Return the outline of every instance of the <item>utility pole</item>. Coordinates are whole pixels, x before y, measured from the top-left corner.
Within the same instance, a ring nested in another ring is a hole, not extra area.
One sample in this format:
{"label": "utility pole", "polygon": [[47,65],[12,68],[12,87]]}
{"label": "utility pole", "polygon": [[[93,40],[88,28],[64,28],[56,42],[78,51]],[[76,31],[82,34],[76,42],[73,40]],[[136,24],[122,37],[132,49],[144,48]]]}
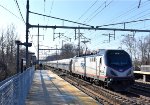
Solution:
{"label": "utility pole", "polygon": [[38,58],[38,62],[37,62],[39,65],[39,23],[38,26],[38,41],[37,39],[38,47],[38,53],[37,54]]}
{"label": "utility pole", "polygon": [[[29,25],[29,0],[27,0],[26,10],[27,8],[26,15],[26,44],[28,44],[28,39]],[[29,65],[28,61],[29,63],[28,58],[28,46],[26,46],[26,66],[28,69],[28,63]]]}
{"label": "utility pole", "polygon": [[57,65],[57,69],[58,67],[58,62],[57,51],[57,44],[56,46],[56,55]]}
{"label": "utility pole", "polygon": [[16,63],[17,71],[17,75],[20,71],[19,70],[19,48],[20,44],[19,46],[20,41],[15,41],[15,42],[17,45],[17,58]]}
{"label": "utility pole", "polygon": [[[64,33],[53,33],[53,42],[56,38],[60,37],[59,38],[61,37],[59,36],[64,36]],[[55,34],[58,34],[58,36],[56,37],[55,38]]]}
{"label": "utility pole", "polygon": [[[53,42],[56,38],[60,38],[59,39],[63,37],[67,39],[65,40],[69,40],[71,43],[71,38],[68,37],[63,34],[65,33],[54,33],[53,31]],[[59,35],[55,37],[55,34],[57,34]]]}
{"label": "utility pole", "polygon": [[56,61],[58,59],[57,54],[57,46],[59,45],[56,45]]}
{"label": "utility pole", "polygon": [[149,36],[148,45],[149,46],[148,53],[148,62],[150,66],[150,34],[149,32]]}
{"label": "utility pole", "polygon": [[112,37],[113,37],[115,41],[115,32],[114,30],[114,34],[109,34],[111,33],[107,34],[101,34],[109,37],[109,42],[109,44],[111,40],[110,39]]}
{"label": "utility pole", "polygon": [[[39,28],[38,26],[38,31],[37,35],[33,35],[33,36],[37,36],[37,64],[39,64],[39,45],[40,47],[39,42],[39,37],[42,36],[43,36],[43,41],[44,39],[44,35],[40,35],[39,32],[40,34],[39,29]],[[37,25],[39,26],[39,24]]]}
{"label": "utility pole", "polygon": [[15,42],[17,45],[17,60],[16,61],[17,73],[21,72],[19,70],[19,46],[22,45],[30,47],[32,46],[32,43],[28,43],[27,45],[27,43],[23,43],[18,40],[15,41]]}
{"label": "utility pole", "polygon": [[78,50],[78,56],[80,56],[80,29],[78,29],[78,48],[79,52]]}
{"label": "utility pole", "polygon": [[64,45],[63,44],[64,40],[62,40],[62,50],[63,48]]}

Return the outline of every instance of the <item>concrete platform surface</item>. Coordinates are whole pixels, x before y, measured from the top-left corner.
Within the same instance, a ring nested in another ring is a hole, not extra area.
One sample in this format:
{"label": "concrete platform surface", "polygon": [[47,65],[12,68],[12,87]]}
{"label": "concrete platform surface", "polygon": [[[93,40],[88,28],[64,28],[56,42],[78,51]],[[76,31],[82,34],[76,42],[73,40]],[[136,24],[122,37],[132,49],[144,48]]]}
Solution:
{"label": "concrete platform surface", "polygon": [[150,75],[150,72],[138,71],[134,71],[134,73],[139,74],[141,74]]}
{"label": "concrete platform surface", "polygon": [[26,100],[26,105],[100,105],[97,101],[87,95],[61,78],[49,70],[38,70],[36,71],[35,71],[33,83],[30,91]]}

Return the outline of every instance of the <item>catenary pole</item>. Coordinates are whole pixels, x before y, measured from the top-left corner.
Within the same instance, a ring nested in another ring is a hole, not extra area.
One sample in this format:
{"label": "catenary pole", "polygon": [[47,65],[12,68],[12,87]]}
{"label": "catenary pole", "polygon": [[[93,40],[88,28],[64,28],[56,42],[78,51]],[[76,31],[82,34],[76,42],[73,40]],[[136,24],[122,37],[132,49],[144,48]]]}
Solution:
{"label": "catenary pole", "polygon": [[[37,54],[38,58],[38,62],[37,62],[39,65],[39,27],[38,28],[38,41],[37,39],[38,43],[37,41],[38,45],[38,53]],[[38,25],[39,26],[39,23]]]}
{"label": "catenary pole", "polygon": [[[26,44],[28,44],[28,38],[29,34],[28,36],[29,32],[28,34],[29,30],[29,0],[27,0],[26,11],[27,9],[26,14]],[[26,45],[26,65],[28,69],[28,61],[29,63],[28,58],[28,45]]]}

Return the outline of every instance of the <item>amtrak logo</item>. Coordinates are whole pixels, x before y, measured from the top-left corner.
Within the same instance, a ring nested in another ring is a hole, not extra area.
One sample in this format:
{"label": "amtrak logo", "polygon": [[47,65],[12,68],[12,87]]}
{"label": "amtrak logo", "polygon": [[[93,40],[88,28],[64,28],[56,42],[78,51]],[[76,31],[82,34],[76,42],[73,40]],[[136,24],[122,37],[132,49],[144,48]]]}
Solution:
{"label": "amtrak logo", "polygon": [[81,66],[84,70],[85,66],[85,63],[83,62],[81,62]]}
{"label": "amtrak logo", "polygon": [[119,69],[120,72],[124,71],[122,70],[124,69]]}

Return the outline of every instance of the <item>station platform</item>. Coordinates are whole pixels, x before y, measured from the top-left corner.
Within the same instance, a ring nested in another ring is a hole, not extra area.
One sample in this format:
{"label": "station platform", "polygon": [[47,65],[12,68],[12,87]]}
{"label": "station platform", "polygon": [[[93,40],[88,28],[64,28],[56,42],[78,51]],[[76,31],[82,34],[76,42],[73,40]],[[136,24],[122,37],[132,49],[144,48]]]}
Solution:
{"label": "station platform", "polygon": [[144,76],[143,77],[143,82],[147,82],[148,78],[150,78],[150,72],[140,71],[134,71],[135,78],[136,77]]}
{"label": "station platform", "polygon": [[135,74],[141,74],[150,75],[150,72],[138,71],[134,71]]}
{"label": "station platform", "polygon": [[49,70],[36,70],[34,76],[33,82],[30,91],[26,100],[26,105],[101,105],[97,101],[92,98],[78,89],[67,82]]}

